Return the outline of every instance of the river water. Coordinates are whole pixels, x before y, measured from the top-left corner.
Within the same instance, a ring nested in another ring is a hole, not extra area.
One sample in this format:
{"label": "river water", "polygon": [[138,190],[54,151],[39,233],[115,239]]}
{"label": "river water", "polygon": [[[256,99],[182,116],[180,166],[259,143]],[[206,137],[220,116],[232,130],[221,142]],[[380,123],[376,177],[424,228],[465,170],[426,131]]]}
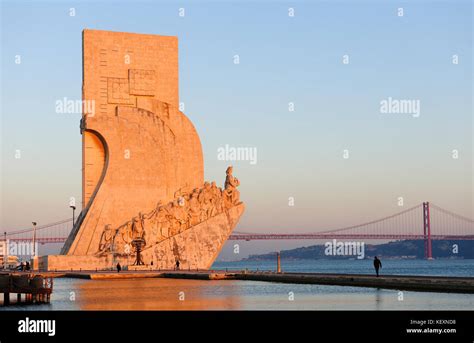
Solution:
{"label": "river water", "polygon": [[[442,260],[416,260],[395,259],[391,260],[382,260],[382,266],[381,273],[404,275],[422,275],[445,276],[465,276],[474,277],[474,260],[458,259],[460,260],[450,260],[446,259]],[[282,260],[281,265],[282,271],[291,272],[341,273],[364,274],[374,274],[373,261],[368,259],[360,260],[338,260],[332,259],[324,260],[321,259],[317,260]],[[215,262],[212,269],[243,269],[247,268],[250,270],[269,270],[276,271],[276,257],[274,261],[250,261],[228,262]]]}
{"label": "river water", "polygon": [[[54,280],[54,291],[51,303],[46,305],[11,306],[3,310],[130,310],[474,310],[474,295],[441,293],[428,293],[353,287],[285,284],[261,282],[228,280],[216,281],[155,279],[102,280],[98,281],[60,278]],[[385,260],[383,264],[383,272],[389,274],[462,276],[474,276],[474,260]],[[341,260],[282,261],[282,271],[293,272],[369,273],[373,272],[370,260],[355,261]],[[224,269],[275,270],[277,264],[273,261],[216,262],[212,269]]]}

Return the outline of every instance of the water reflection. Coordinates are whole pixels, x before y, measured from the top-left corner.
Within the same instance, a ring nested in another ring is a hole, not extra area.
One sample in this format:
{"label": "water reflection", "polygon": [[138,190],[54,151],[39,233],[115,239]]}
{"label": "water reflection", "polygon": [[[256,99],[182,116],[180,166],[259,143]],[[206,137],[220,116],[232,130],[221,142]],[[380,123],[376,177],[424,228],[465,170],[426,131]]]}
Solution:
{"label": "water reflection", "polygon": [[381,290],[380,288],[376,288],[375,291],[375,309],[377,310],[381,310],[382,308],[382,302],[383,296],[382,298]]}
{"label": "water reflection", "polygon": [[7,310],[472,310],[474,306],[474,296],[467,294],[429,293],[403,291],[403,301],[399,300],[398,290],[376,289],[372,288],[289,284],[264,282],[224,280],[220,281],[157,279],[88,280],[62,278],[54,280],[54,289],[50,305],[39,305],[13,306],[6,308],[0,307],[0,311]]}
{"label": "water reflection", "polygon": [[232,292],[235,288],[234,281],[214,281],[210,282],[194,280],[150,279],[127,279],[123,280],[105,280],[98,282],[90,282],[80,283],[77,288],[78,295],[77,300],[77,307],[82,310],[193,310],[216,309],[231,310],[240,308],[240,299]]}

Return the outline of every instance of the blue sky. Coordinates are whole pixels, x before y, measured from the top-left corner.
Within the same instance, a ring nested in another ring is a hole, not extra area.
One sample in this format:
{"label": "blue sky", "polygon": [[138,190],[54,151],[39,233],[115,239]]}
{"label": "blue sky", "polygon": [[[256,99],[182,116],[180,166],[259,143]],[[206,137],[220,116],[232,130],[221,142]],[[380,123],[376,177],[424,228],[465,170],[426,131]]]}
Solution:
{"label": "blue sky", "polygon": [[[33,219],[45,223],[69,217],[69,197],[81,198],[81,139],[78,126],[80,114],[55,114],[55,101],[62,98],[80,99],[82,78],[81,33],[84,28],[178,36],[179,42],[180,101],[185,103],[185,113],[196,126],[203,145],[206,179],[222,182],[227,162],[217,160],[217,148],[227,145],[258,148],[258,164],[252,165],[247,161],[231,162],[242,184],[241,193],[248,209],[237,229],[241,231],[307,232],[353,224],[400,211],[396,198],[402,195],[406,207],[428,200],[473,218],[472,155],[472,1],[380,1],[148,2],[40,2],[2,1],[1,34],[2,187],[1,224],[4,229],[26,228]],[[420,100],[421,112],[418,119],[406,114],[380,114],[380,101],[388,98]],[[452,149],[459,150],[459,159],[452,159]],[[288,112],[288,102],[294,102],[295,112]],[[349,149],[350,159],[342,159],[344,149]],[[459,64],[452,64],[452,55],[459,55]],[[288,197],[295,197],[295,206],[288,206]],[[349,64],[342,64],[343,55],[349,55]],[[295,9],[295,17],[287,16],[290,7]],[[398,7],[403,7],[404,17],[397,16]],[[233,64],[234,55],[239,55],[240,65]],[[179,17],[179,8],[185,8],[185,17]],[[21,64],[15,64],[15,55],[21,55]],[[21,152],[21,159],[14,158],[17,149]],[[70,16],[70,8],[75,8],[75,17]]]}

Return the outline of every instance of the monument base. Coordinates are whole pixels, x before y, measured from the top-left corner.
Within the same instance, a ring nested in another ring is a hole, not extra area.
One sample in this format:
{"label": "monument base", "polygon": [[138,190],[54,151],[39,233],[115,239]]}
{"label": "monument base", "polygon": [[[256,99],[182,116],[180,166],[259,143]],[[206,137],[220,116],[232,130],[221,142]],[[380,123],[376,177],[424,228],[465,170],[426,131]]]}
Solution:
{"label": "monument base", "polygon": [[[176,262],[179,261],[180,269],[184,270],[191,269],[209,269],[212,265],[245,209],[245,204],[241,203],[215,216],[154,245],[146,246],[142,251],[141,256],[145,264],[143,268],[150,269],[170,270],[176,268]],[[38,264],[39,270],[44,271],[112,270],[116,268],[116,264],[120,263],[123,269],[127,265],[131,271],[135,259],[134,255],[122,256],[108,254],[103,256],[89,255],[54,255],[42,256],[38,258]]]}
{"label": "monument base", "polygon": [[111,257],[84,256],[64,255],[49,255],[45,256],[38,257],[38,267],[40,271],[80,271],[110,270],[115,268],[115,264],[120,261],[114,262]]}

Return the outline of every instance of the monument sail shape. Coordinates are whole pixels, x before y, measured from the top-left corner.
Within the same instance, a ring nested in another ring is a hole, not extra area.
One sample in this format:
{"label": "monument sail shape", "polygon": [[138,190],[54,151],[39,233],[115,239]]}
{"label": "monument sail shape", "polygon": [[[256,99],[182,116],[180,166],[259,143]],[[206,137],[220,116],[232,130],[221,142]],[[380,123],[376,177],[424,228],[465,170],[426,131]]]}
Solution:
{"label": "monument sail shape", "polygon": [[128,264],[136,248],[135,242],[140,241],[141,258],[146,263],[162,269],[173,268],[178,260],[183,268],[209,268],[213,262],[244,211],[244,205],[240,202],[237,189],[239,182],[232,174],[232,168],[228,168],[225,189],[221,190],[214,184],[204,183],[204,167],[200,139],[192,123],[179,109],[178,86],[178,43],[176,37],[91,30],[83,30],[83,100],[95,104],[83,108],[95,108],[94,113],[83,113],[81,124],[83,159],[83,209],[60,254],[39,259],[41,269],[109,268],[115,263]]}

